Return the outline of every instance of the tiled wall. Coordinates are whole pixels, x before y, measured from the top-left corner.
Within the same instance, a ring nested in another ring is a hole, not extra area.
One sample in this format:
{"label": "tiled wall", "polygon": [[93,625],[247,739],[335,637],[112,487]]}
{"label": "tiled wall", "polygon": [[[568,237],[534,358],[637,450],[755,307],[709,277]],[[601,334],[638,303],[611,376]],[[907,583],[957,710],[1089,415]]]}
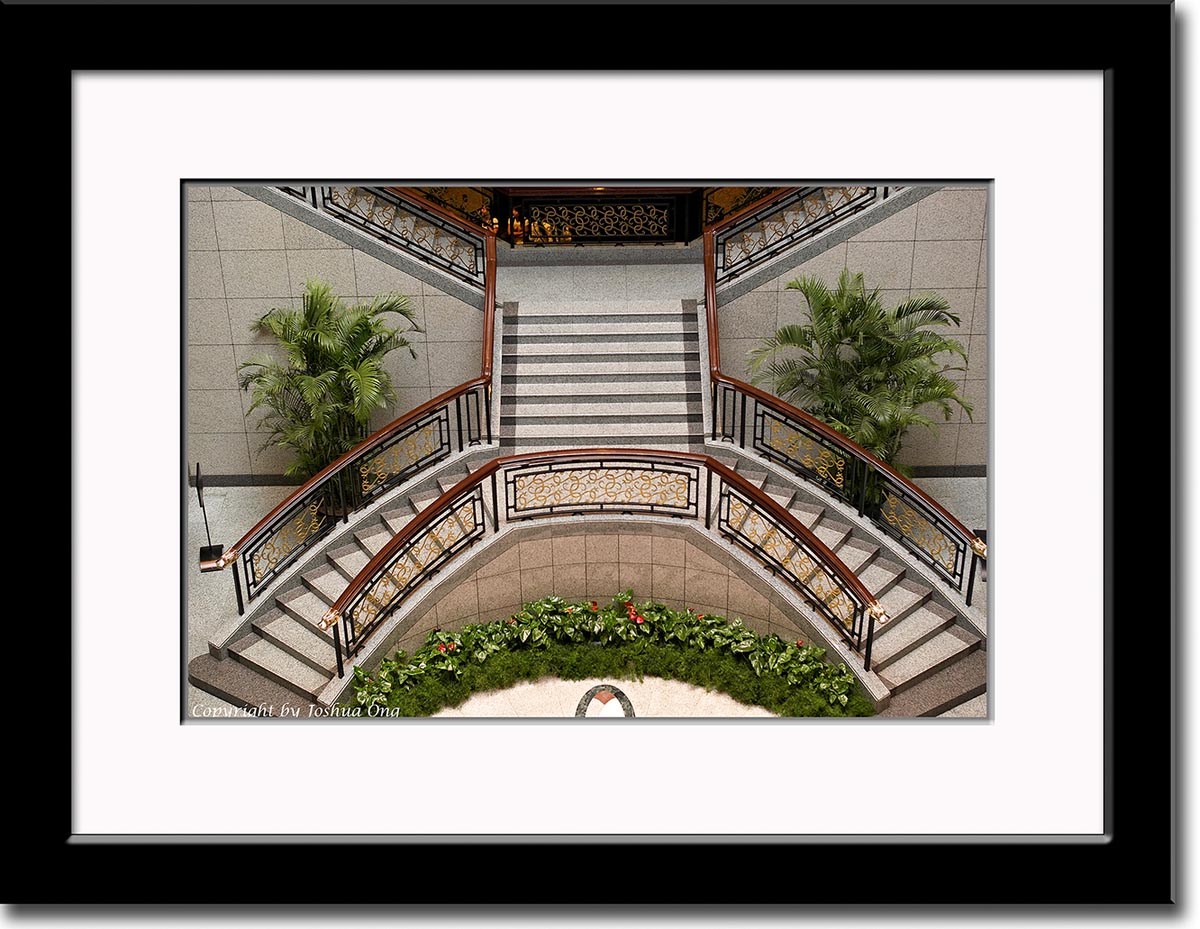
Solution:
{"label": "tiled wall", "polygon": [[485,552],[470,575],[447,584],[441,599],[401,626],[379,657],[392,655],[397,647],[413,653],[433,628],[454,629],[466,624],[509,618],[526,602],[554,594],[569,600],[595,600],[606,606],[621,589],[632,588],[636,600],[653,599],[678,610],[690,607],[700,613],[737,617],[760,634],[776,633],[788,641],[813,638],[808,621],[746,569],[733,563],[712,541],[691,529],[656,525],[636,531],[607,524],[593,524],[587,528],[570,526],[532,527],[518,531],[503,547]]}
{"label": "tiled wall", "polygon": [[[919,466],[978,466],[986,464],[988,417],[987,189],[982,187],[943,188],[725,305],[718,300],[722,371],[748,381],[747,351],[782,325],[801,323],[807,307],[799,291],[785,289],[786,283],[803,274],[817,274],[833,287],[843,266],[863,274],[867,288],[882,288],[885,306],[892,306],[912,295],[931,290],[946,298],[961,321],[960,328],[940,330],[963,344],[970,360],[966,371],[951,375],[963,385],[962,394],[974,403],[973,420],[956,409],[948,423],[935,411],[936,430],[913,428],[907,434],[900,461]],[[955,366],[962,360],[952,355]]]}
{"label": "tiled wall", "polygon": [[186,193],[188,461],[200,461],[205,474],[262,477],[282,474],[289,460],[287,453],[274,448],[259,450],[266,434],[256,432],[257,413],[246,417],[251,395],[238,389],[238,364],[271,349],[271,338],[250,333],[251,322],[275,306],[297,306],[307,277],[322,277],[348,303],[365,302],[382,293],[397,292],[410,297],[423,332],[410,334],[418,358],[401,349],[390,354],[385,363],[398,392],[396,406],[373,417],[376,428],[426,400],[479,374],[482,332],[482,312],[413,277],[231,187],[190,187]]}

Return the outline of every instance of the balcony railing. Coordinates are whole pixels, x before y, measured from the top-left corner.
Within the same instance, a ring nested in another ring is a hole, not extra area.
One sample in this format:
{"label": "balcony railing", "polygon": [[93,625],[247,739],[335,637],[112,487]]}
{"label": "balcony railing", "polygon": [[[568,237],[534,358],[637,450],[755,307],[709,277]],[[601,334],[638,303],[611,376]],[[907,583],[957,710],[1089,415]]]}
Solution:
{"label": "balcony railing", "polygon": [[867,187],[793,188],[776,192],[704,231],[705,293],[711,388],[711,440],[730,442],[786,469],[850,505],[925,563],[955,591],[965,591],[965,603],[971,605],[978,561],[987,557],[987,546],[949,512],[901,474],[857,444],[809,414],[753,386],[721,373],[717,289],[722,280],[741,274],[779,256],[784,251],[888,195],[897,188]]}
{"label": "balcony railing", "polygon": [[742,548],[811,605],[851,648],[863,655],[865,668],[869,668],[875,624],[888,622],[887,614],[851,569],[791,513],[744,478],[710,456],[680,452],[603,449],[569,450],[496,458],[445,492],[385,545],[360,572],[325,615],[321,626],[333,630],[339,678],[344,675],[344,661],[359,653],[370,636],[417,590],[464,550],[512,525],[523,521],[589,514],[619,514],[627,518],[667,516],[696,524]]}
{"label": "balcony railing", "polygon": [[[232,564],[239,615],[245,612],[242,587],[251,601],[336,526],[395,487],[434,466],[454,452],[493,441],[491,405],[495,299],[495,234],[490,230],[472,229],[461,219],[414,194],[401,195],[384,189],[308,187],[280,189],[357,226],[372,225],[370,231],[420,259],[483,288],[484,309],[481,375],[434,398],[387,425],[304,483],[216,560],[201,562],[200,571],[219,571]],[[415,232],[407,217],[414,217],[440,232]],[[443,248],[450,239],[461,245]]]}

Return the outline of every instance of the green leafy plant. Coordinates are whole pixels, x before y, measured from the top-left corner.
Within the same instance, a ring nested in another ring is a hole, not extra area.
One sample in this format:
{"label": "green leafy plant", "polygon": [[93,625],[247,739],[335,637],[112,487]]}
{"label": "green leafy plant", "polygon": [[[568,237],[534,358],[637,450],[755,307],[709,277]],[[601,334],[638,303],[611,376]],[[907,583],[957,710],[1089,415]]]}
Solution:
{"label": "green leafy plant", "polygon": [[[961,323],[945,299],[933,293],[915,296],[890,309],[883,307],[879,290],[866,291],[862,275],[843,270],[833,291],[817,277],[801,277],[788,283],[786,288],[800,291],[809,306],[809,322],[783,326],[749,353],[752,381],[822,420],[903,473],[908,469],[895,463],[907,430],[912,426],[933,427],[935,422],[924,410],[933,407],[949,419],[955,404],[971,415],[972,405],[958,393],[958,385],[946,374],[965,369],[967,355],[961,344],[936,329]],[[960,366],[942,363],[938,358],[963,359]]]}
{"label": "green leafy plant", "polygon": [[[408,297],[396,294],[380,296],[366,304],[347,307],[323,281],[307,281],[300,309],[273,308],[254,323],[253,329],[271,335],[287,355],[282,362],[262,354],[240,365],[240,386],[252,392],[253,401],[248,412],[266,410],[259,427],[270,432],[262,448],[274,445],[292,452],[296,458],[284,473],[306,480],[368,436],[370,414],[395,402],[395,389],[382,361],[393,350],[407,348],[415,359],[416,353],[404,334],[421,330]],[[400,317],[410,325],[403,329],[389,324],[390,313]]]}
{"label": "green leafy plant", "polygon": [[554,596],[529,603],[507,620],[465,626],[456,631],[433,630],[412,657],[400,650],[372,673],[358,666],[354,670],[354,708],[385,708],[401,715],[425,715],[462,702],[473,692],[511,686],[519,680],[533,680],[550,675],[572,680],[598,676],[640,677],[646,675],[676,679],[724,692],[743,702],[760,705],[780,715],[872,715],[872,706],[859,691],[853,674],[844,664],[832,665],[824,661],[825,650],[802,642],[786,643],[774,635],[760,636],[738,620],[674,610],[654,601],[635,602],[632,591],[625,590],[604,608],[594,601],[571,603]]}

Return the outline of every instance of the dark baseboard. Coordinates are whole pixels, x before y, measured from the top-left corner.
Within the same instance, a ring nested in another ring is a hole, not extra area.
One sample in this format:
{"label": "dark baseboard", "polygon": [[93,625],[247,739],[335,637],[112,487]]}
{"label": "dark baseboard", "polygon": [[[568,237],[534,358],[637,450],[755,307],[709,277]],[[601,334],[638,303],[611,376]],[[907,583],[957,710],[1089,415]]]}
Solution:
{"label": "dark baseboard", "polygon": [[987,477],[987,465],[956,465],[954,466],[913,466],[913,476],[919,478],[956,477],[963,478]]}
{"label": "dark baseboard", "polygon": [[[298,486],[304,482],[295,478],[287,477],[281,474],[269,475],[229,474],[213,474],[205,473],[203,479],[206,487],[268,486]],[[189,474],[188,485],[195,487],[195,474]]]}

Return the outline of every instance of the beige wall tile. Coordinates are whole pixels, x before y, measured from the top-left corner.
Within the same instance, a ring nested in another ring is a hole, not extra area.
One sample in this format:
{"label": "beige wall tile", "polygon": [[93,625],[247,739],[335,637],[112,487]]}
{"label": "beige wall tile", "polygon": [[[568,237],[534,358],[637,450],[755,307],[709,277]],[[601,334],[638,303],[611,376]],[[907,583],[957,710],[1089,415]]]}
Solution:
{"label": "beige wall tile", "polygon": [[969,376],[973,378],[986,378],[988,371],[988,338],[986,334],[970,335],[970,345],[968,353],[969,359]]}
{"label": "beige wall tile", "polygon": [[208,188],[213,201],[245,200],[249,201],[254,199],[248,195],[245,194],[231,186],[213,186]]}
{"label": "beige wall tile", "polygon": [[410,297],[416,302],[420,302],[423,291],[419,280],[394,267],[359,250],[354,250],[352,260],[360,294],[370,297],[391,293],[399,293]]}
{"label": "beige wall tile", "polygon": [[652,536],[647,533],[623,533],[619,533],[618,559],[622,564],[639,565],[647,565],[651,563]]}
{"label": "beige wall tile", "polygon": [[557,566],[583,564],[586,560],[585,538],[581,535],[555,537],[551,540],[552,548],[553,563]]}
{"label": "beige wall tile", "polygon": [[651,595],[655,600],[664,601],[668,599],[685,600],[685,569],[678,566],[653,564],[652,568],[651,585]]}
{"label": "beige wall tile", "polygon": [[[851,272],[863,274],[865,286],[869,289],[878,288],[901,289],[915,286],[913,279],[913,242],[854,242],[848,244],[847,266]],[[828,284],[831,288],[836,281],[830,280]]]}
{"label": "beige wall tile", "polygon": [[477,587],[478,605],[480,613],[501,608],[513,603],[520,603],[522,599],[521,577],[519,571],[508,571],[504,573],[485,576],[481,567]]}
{"label": "beige wall tile", "polygon": [[204,474],[250,474],[251,470],[246,436],[244,432],[230,433],[189,433],[187,443],[187,459],[192,467],[199,460]]}
{"label": "beige wall tile", "polygon": [[206,201],[189,203],[186,212],[186,246],[189,251],[217,251],[218,245],[211,202]]}
{"label": "beige wall tile", "polygon": [[299,297],[303,294],[306,281],[310,279],[320,280],[331,286],[335,294],[352,296],[358,293],[351,250],[340,249],[289,250],[287,257],[291,295]]}
{"label": "beige wall tile", "polygon": [[917,204],[914,204],[850,237],[849,242],[878,241],[909,241],[914,240],[917,221]]}
{"label": "beige wall tile", "polygon": [[428,295],[423,297],[424,311],[424,323],[429,341],[446,342],[469,342],[479,344],[482,338],[483,322],[483,312],[455,298],[442,295]]}
{"label": "beige wall tile", "polygon": [[187,353],[187,382],[190,389],[238,389],[233,345],[191,345]]}
{"label": "beige wall tile", "polygon": [[[639,601],[649,599],[652,595],[652,571],[649,562],[634,564],[621,561],[619,571],[619,590],[632,589],[635,599]],[[615,589],[609,594],[609,598],[619,591]]]}
{"label": "beige wall tile", "polygon": [[967,241],[917,241],[913,255],[911,287],[915,290],[974,287],[977,281],[980,249],[980,243]]}
{"label": "beige wall tile", "polygon": [[570,601],[584,600],[586,596],[586,569],[583,563],[554,565],[553,570],[553,585],[552,590],[554,594]]}
{"label": "beige wall tile", "polygon": [[284,249],[284,242],[280,212],[267,204],[254,200],[246,201],[218,202],[211,205],[216,224],[216,239],[221,251],[241,250]]}
{"label": "beige wall tile", "polygon": [[841,243],[783,273],[777,278],[778,288],[781,293],[786,289],[787,283],[802,276],[815,276],[821,279],[830,287],[835,286],[837,279],[847,262],[848,243]]}
{"label": "beige wall tile", "polygon": [[905,464],[934,465],[952,465],[956,463],[956,456],[959,424],[939,422],[933,429],[914,427],[906,433],[903,447],[898,460]]}
{"label": "beige wall tile", "polygon": [[186,199],[189,202],[207,202],[211,200],[210,190],[207,186],[189,185],[185,185]]}
{"label": "beige wall tile", "polygon": [[219,252],[189,251],[187,255],[187,299],[200,298],[222,298],[226,296]]}
{"label": "beige wall tile", "polygon": [[290,294],[287,257],[283,250],[255,250],[221,253],[221,265],[223,270],[226,296],[233,298],[287,298]]}
{"label": "beige wall tile", "polygon": [[294,304],[293,298],[241,298],[228,300],[230,326],[233,344],[248,345],[275,344],[272,336],[254,331],[251,327],[258,319],[273,309],[280,308],[291,308]]}
{"label": "beige wall tile", "polygon": [[620,579],[618,562],[594,562],[589,559],[586,567],[587,597],[591,599],[596,599],[602,606],[610,602],[612,597],[620,590]]}
{"label": "beige wall tile", "polygon": [[956,464],[963,465],[986,465],[988,454],[988,425],[965,423],[960,427]]}
{"label": "beige wall tile", "polygon": [[689,567],[685,569],[685,589],[684,598],[689,604],[700,603],[714,605],[723,612],[728,609],[728,574],[724,571],[704,571]]}
{"label": "beige wall tile", "polygon": [[479,611],[479,604],[476,581],[472,579],[467,579],[454,585],[442,596],[437,605],[437,613],[439,621],[444,627],[448,624],[469,617],[474,617]]}
{"label": "beige wall tile", "polygon": [[553,565],[552,539],[538,539],[529,541],[520,541],[519,546],[521,571],[532,569],[543,568]]}
{"label": "beige wall tile", "polygon": [[478,569],[478,576],[480,580],[488,577],[519,570],[520,566],[519,553],[519,543],[513,543],[510,547],[503,551],[492,555],[489,560],[481,564]]}
{"label": "beige wall tile", "polygon": [[613,533],[589,532],[585,539],[586,559],[588,563],[605,562],[618,562],[618,535]]}
{"label": "beige wall tile", "polygon": [[294,453],[274,445],[262,446],[267,437],[265,433],[249,433],[247,437],[252,456],[251,470],[254,475],[281,475],[295,460]]}
{"label": "beige wall tile", "polygon": [[284,243],[284,247],[290,250],[301,249],[336,249],[341,248],[350,249],[349,245],[336,238],[317,229],[307,223],[287,214],[281,214]]}
{"label": "beige wall tile", "polygon": [[447,380],[452,383],[460,384],[479,376],[481,368],[481,347],[479,343],[461,342],[428,342],[425,347],[429,362],[431,372],[436,372],[439,380]]}
{"label": "beige wall tile", "polygon": [[238,390],[210,390],[188,389],[188,430],[192,433],[229,433],[235,431],[244,431],[241,403]]}
{"label": "beige wall tile", "polygon": [[683,567],[685,563],[685,542],[682,538],[654,535],[651,542],[651,562],[657,566],[672,566]]}
{"label": "beige wall tile", "polygon": [[920,240],[980,240],[983,236],[987,192],[983,189],[945,189],[930,194],[915,204],[917,215],[916,238]]}
{"label": "beige wall tile", "polygon": [[201,298],[189,297],[187,304],[187,316],[188,340],[190,345],[231,345],[231,332],[226,302],[224,299]]}
{"label": "beige wall tile", "polygon": [[745,618],[751,617],[760,618],[764,621],[769,618],[769,601],[766,595],[757,590],[748,583],[735,575],[730,575],[728,582],[728,599],[730,612]]}

